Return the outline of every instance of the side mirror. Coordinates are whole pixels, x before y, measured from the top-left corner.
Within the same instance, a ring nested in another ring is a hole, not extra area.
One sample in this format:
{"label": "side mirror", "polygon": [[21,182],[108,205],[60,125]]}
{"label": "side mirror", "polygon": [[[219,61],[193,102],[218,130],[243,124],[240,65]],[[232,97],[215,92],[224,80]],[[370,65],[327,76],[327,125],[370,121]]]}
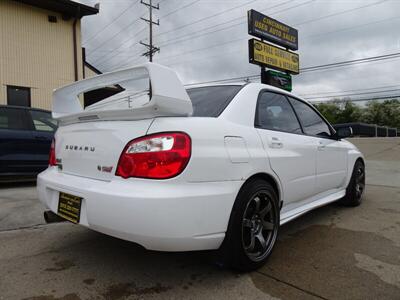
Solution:
{"label": "side mirror", "polygon": [[353,133],[352,127],[341,127],[336,130],[336,134],[335,134],[337,139],[341,139],[350,137],[354,134]]}

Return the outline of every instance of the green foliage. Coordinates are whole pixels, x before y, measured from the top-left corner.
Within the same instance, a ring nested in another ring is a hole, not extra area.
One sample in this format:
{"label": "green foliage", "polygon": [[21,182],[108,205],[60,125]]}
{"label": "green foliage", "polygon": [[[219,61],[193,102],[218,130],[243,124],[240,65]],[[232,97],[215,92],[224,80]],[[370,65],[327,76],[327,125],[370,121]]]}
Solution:
{"label": "green foliage", "polygon": [[400,100],[389,100],[382,103],[374,102],[369,102],[365,110],[365,121],[369,123],[375,124],[392,127],[400,128]]}
{"label": "green foliage", "polygon": [[331,102],[315,104],[315,106],[328,121],[333,124],[356,122],[360,122],[385,126],[400,128],[400,101],[396,99],[392,100],[387,100],[383,102],[373,101],[369,102],[364,108],[355,104],[349,100],[336,100]]}
{"label": "green foliage", "polygon": [[314,105],[323,116],[332,124],[340,123],[338,121],[338,116],[340,116],[341,112],[340,108],[336,103],[330,102],[332,103],[324,103],[316,104]]}

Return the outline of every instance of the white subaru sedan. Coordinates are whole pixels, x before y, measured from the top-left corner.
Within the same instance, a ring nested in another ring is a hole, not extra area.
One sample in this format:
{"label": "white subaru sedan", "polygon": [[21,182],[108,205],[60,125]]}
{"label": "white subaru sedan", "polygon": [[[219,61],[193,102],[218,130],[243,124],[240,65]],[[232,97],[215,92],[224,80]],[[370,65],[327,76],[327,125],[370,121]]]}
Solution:
{"label": "white subaru sedan", "polygon": [[[219,249],[223,260],[232,267],[243,270],[253,270],[263,265],[271,253],[277,238],[279,226],[315,208],[337,201],[347,206],[360,205],[365,186],[365,171],[363,155],[354,145],[343,139],[351,134],[351,128],[335,130],[312,105],[291,93],[260,83],[211,85],[185,89],[173,70],[159,65],[150,63],[90,78],[56,90],[53,96],[53,117],[61,122],[52,145],[48,168],[38,176],[37,187],[40,200],[53,212],[70,221],[109,235],[137,243],[148,249],[163,251],[183,251]],[[86,91],[123,82],[128,79],[151,80],[151,92],[141,93],[127,87],[123,92],[83,109],[78,95]]]}

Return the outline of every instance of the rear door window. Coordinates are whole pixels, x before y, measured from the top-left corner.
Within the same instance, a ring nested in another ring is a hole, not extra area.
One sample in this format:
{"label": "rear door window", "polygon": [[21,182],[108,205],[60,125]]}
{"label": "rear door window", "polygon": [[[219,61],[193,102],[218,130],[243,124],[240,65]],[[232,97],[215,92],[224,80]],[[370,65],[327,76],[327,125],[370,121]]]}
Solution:
{"label": "rear door window", "polygon": [[1,108],[0,109],[0,129],[19,130],[30,130],[29,120],[25,110],[24,109],[10,108],[3,107]]}
{"label": "rear door window", "polygon": [[257,127],[265,129],[280,131],[291,133],[301,134],[302,132],[301,127],[292,107],[288,101],[286,97],[280,94],[268,92],[263,92],[260,97],[258,101],[257,107],[256,122],[255,121]]}
{"label": "rear door window", "polygon": [[57,129],[57,121],[52,118],[50,113],[48,112],[31,110],[30,113],[34,127],[34,130],[38,131],[42,131],[53,132]]}

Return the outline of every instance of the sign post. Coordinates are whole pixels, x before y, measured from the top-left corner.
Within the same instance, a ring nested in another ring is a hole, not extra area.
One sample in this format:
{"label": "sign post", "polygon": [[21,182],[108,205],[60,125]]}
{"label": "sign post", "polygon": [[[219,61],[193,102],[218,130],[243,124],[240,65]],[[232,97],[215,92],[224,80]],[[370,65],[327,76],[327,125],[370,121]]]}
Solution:
{"label": "sign post", "polygon": [[[267,84],[291,91],[292,85],[291,74],[299,74],[299,55],[289,50],[298,50],[298,30],[254,10],[248,11],[248,33],[261,39],[250,39],[248,43],[249,49],[249,62],[261,66],[261,82]],[[276,70],[286,72],[284,73],[270,71],[266,71],[266,67]],[[277,46],[270,44],[275,43]]]}

